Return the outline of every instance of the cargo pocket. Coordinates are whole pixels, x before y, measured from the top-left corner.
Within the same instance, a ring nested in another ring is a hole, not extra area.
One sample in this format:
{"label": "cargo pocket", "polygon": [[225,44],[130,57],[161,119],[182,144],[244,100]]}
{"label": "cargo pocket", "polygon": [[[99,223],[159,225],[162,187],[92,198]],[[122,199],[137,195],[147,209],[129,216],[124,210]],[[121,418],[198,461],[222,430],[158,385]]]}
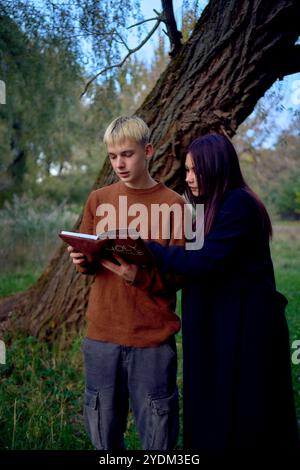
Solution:
{"label": "cargo pocket", "polygon": [[86,389],[84,399],[84,417],[85,427],[88,434],[92,443],[97,450],[104,450],[101,434],[101,421],[100,396],[99,392]]}
{"label": "cargo pocket", "polygon": [[150,418],[151,422],[149,427],[150,435],[149,450],[169,450],[174,448],[177,442],[179,429],[179,415],[178,392],[177,387],[175,393],[169,396],[160,398],[154,398],[150,397]]}

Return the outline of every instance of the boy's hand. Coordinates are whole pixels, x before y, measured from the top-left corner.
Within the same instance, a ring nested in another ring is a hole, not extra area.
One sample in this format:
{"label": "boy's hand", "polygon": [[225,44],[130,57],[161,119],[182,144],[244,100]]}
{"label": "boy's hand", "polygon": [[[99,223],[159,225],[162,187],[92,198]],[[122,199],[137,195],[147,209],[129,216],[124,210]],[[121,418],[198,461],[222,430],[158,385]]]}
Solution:
{"label": "boy's hand", "polygon": [[82,253],[75,251],[74,247],[68,246],[67,249],[74,264],[77,265],[81,265],[87,262],[87,257]]}

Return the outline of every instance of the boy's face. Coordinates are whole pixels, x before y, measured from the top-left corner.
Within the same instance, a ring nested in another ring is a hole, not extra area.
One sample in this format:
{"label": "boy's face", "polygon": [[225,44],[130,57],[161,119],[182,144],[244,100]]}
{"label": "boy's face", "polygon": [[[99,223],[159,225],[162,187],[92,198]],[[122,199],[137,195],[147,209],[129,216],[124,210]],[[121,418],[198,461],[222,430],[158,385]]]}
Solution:
{"label": "boy's face", "polygon": [[153,155],[153,148],[152,144],[146,144],[145,146],[132,140],[125,140],[124,142],[116,144],[107,145],[108,155],[113,169],[118,177],[129,187],[140,187],[140,186],[148,175],[148,167],[147,163]]}

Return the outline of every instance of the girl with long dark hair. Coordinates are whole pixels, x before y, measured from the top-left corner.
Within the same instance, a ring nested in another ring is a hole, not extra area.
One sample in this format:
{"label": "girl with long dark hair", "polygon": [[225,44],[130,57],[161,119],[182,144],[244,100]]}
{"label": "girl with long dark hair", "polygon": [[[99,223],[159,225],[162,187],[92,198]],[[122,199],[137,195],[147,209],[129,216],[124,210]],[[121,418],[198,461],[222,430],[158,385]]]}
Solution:
{"label": "girl with long dark hair", "polygon": [[183,274],[185,279],[182,295],[183,379],[184,425],[184,448],[191,449],[272,449],[298,448],[299,444],[291,375],[288,329],[284,313],[287,300],[276,289],[269,244],[272,231],[270,219],[263,204],[246,183],[242,175],[237,154],[230,140],[223,135],[209,134],[196,139],[189,145],[186,161],[186,173],[187,193],[192,203],[204,203],[204,246],[199,250],[186,250],[181,247],[164,247],[152,241],[149,246],[155,256],[161,271]]}

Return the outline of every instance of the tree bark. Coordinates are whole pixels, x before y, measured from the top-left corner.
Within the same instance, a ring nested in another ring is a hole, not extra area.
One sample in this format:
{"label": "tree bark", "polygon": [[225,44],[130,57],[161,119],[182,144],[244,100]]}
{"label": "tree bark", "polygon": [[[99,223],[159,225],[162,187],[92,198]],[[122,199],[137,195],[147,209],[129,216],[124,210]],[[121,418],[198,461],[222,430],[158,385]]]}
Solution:
{"label": "tree bark", "polygon": [[[201,16],[190,39],[183,45],[142,105],[136,113],[148,123],[152,132],[152,139],[156,152],[151,164],[151,175],[174,189],[181,191],[181,162],[188,144],[197,136],[211,131],[224,132],[233,137],[238,126],[252,111],[258,100],[276,80],[291,72],[300,71],[299,48],[295,43],[300,34],[300,2],[296,0],[211,0]],[[61,246],[36,284],[15,303],[9,319],[10,326],[20,328],[40,338],[52,340],[59,338],[65,342],[79,332],[82,327],[92,278],[76,273],[64,246]],[[100,187],[116,181],[110,166],[106,160],[93,188]]]}

